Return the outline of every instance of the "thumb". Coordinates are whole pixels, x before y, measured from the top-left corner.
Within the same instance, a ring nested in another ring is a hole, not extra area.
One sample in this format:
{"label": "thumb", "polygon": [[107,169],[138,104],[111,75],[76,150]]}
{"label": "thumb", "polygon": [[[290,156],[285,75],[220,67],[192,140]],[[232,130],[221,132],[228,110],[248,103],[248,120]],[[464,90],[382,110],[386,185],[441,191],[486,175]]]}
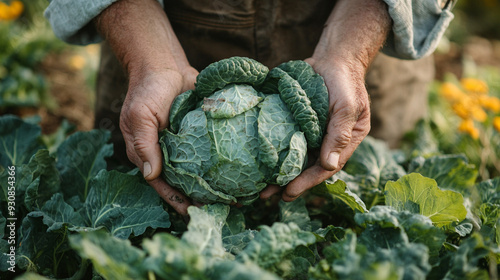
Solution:
{"label": "thumb", "polygon": [[134,146],[135,150],[142,163],[142,171],[144,178],[148,181],[153,180],[160,176],[162,168],[162,160],[161,156],[162,154],[158,140],[158,134],[155,129],[152,134],[142,136],[135,141]]}
{"label": "thumb", "polygon": [[150,126],[143,124],[143,128],[139,129],[133,130],[131,134],[124,134],[128,135],[130,139],[125,139],[127,142],[127,153],[131,161],[139,167],[145,179],[149,181],[153,180],[160,176],[162,168],[162,154],[158,138],[158,130],[156,126],[150,124]]}
{"label": "thumb", "polygon": [[327,127],[327,131],[324,137],[320,153],[320,158],[321,166],[326,170],[333,171],[339,168],[339,164],[342,152],[349,144],[351,142],[353,129],[356,123],[351,114],[343,112],[341,110],[335,114],[335,116],[331,118]]}

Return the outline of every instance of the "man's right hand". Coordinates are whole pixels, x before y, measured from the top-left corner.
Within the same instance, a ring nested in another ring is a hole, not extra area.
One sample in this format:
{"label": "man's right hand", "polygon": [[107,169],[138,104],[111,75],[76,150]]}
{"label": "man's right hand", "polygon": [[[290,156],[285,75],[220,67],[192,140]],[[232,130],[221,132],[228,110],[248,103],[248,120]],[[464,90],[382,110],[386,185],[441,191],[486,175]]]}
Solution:
{"label": "man's right hand", "polygon": [[167,127],[169,111],[174,98],[181,93],[188,89],[194,88],[194,82],[198,72],[190,66],[183,50],[162,8],[156,0],[135,1],[131,0],[122,0],[114,3],[103,11],[94,21],[97,28],[102,36],[107,40],[116,56],[126,70],[129,80],[129,88],[120,115],[120,127],[126,144],[127,154],[132,163],[138,166],[147,181],[159,194],[163,199],[182,215],[187,216],[187,207],[191,205],[190,201],[181,193],[167,184],[160,176],[162,168],[162,154],[158,140],[158,132]]}

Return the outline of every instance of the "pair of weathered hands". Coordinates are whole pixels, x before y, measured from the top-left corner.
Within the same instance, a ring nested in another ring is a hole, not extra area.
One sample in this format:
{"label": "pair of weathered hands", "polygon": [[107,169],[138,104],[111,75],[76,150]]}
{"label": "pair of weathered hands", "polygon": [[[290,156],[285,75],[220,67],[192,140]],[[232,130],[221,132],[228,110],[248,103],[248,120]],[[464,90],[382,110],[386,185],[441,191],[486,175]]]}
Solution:
{"label": "pair of weathered hands", "polygon": [[[185,196],[161,179],[162,155],[158,141],[158,132],[167,127],[170,106],[177,95],[193,87],[198,71],[190,66],[182,48],[173,31],[165,14],[156,0],[141,1],[122,0],[114,3],[99,15],[94,22],[97,28],[109,43],[129,75],[129,89],[121,111],[120,125],[127,147],[127,155],[132,162],[139,167],[149,184],[180,214],[187,215],[187,207],[192,204]],[[370,105],[364,82],[364,76],[370,63],[381,47],[392,25],[385,4],[380,0],[339,0],[326,23],[321,37],[312,56],[306,60],[324,79],[329,92],[329,119],[318,161],[286,186],[282,194],[283,201],[293,201],[307,190],[325,180],[340,170],[370,130]],[[261,192],[261,198],[267,198],[283,189],[278,186],[270,185]]]}

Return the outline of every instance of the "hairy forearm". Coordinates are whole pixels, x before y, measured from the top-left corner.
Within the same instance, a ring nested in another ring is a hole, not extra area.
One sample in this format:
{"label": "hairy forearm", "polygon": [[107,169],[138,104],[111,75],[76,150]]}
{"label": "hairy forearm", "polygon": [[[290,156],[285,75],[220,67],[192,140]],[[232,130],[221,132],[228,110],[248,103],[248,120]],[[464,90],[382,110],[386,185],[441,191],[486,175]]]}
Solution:
{"label": "hairy forearm", "polygon": [[391,26],[391,21],[385,4],[380,0],[339,0],[326,23],[321,37],[313,55],[313,59],[318,60],[335,65],[346,65],[354,67],[361,67],[360,71],[365,70],[383,45]]}
{"label": "hairy forearm", "polygon": [[162,71],[169,69],[182,73],[189,65],[181,46],[164,12],[158,2],[151,0],[138,1],[128,0],[121,0],[116,2],[106,9],[96,18],[94,22],[98,30],[111,46],[115,54],[126,70],[131,80],[149,72]]}

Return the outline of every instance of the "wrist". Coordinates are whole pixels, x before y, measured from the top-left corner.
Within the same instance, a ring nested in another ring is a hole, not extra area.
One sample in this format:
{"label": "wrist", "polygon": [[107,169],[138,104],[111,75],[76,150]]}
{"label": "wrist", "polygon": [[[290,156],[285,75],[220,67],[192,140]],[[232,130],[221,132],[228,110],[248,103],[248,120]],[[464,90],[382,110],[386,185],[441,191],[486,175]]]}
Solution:
{"label": "wrist", "polygon": [[122,0],[114,3],[103,11],[94,21],[97,29],[101,34],[109,43],[113,51],[131,80],[140,79],[158,73],[162,73],[171,71],[182,73],[186,68],[190,67],[184,52],[171,26],[165,13],[157,1],[153,0],[148,0],[139,2],[131,0]]}
{"label": "wrist", "polygon": [[315,62],[322,64],[329,64],[333,67],[344,68],[345,71],[365,73],[369,65],[383,45],[391,27],[391,21],[387,9],[386,4],[380,0],[339,0],[325,25],[321,38],[316,47],[312,57]]}

